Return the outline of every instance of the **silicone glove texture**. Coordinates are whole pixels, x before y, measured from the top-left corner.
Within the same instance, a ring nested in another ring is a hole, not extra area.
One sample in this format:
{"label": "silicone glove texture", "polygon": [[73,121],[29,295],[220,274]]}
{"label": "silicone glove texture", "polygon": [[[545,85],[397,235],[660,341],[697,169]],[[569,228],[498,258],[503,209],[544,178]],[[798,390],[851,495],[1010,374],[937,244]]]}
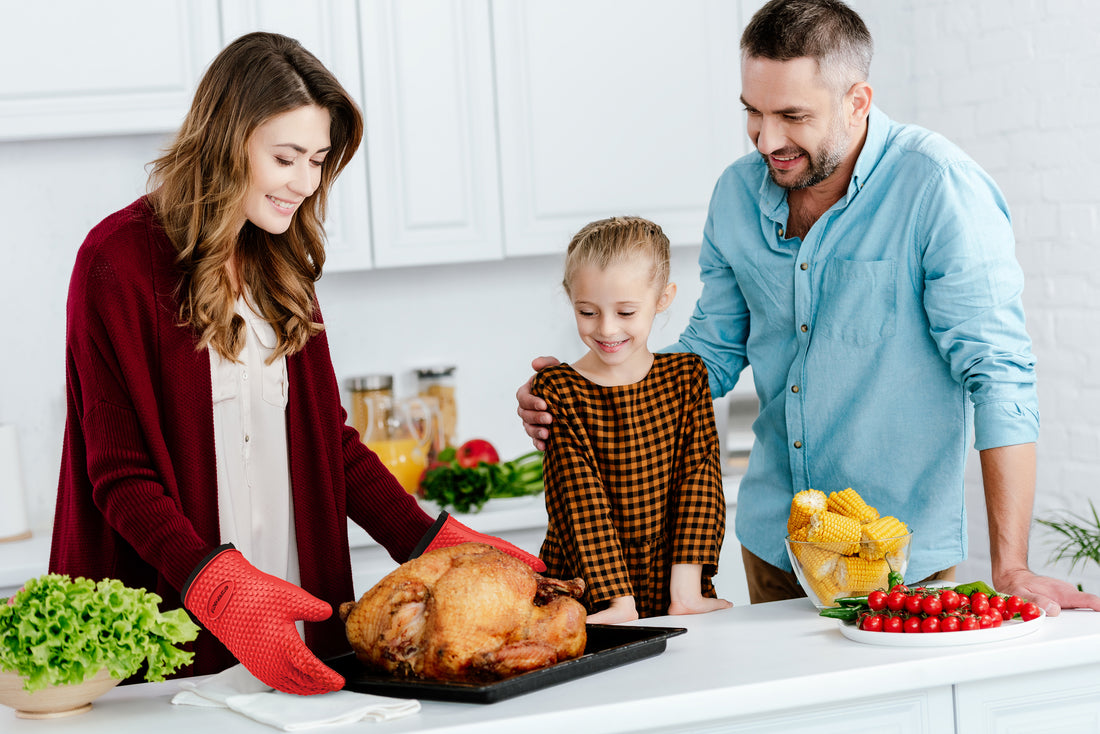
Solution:
{"label": "silicone glove texture", "polygon": [[322,621],[332,614],[331,606],[297,586],[261,571],[252,565],[232,545],[226,545],[195,571],[183,590],[184,605],[255,676],[269,686],[287,693],[309,695],[339,690],[344,686],[344,678],[322,663],[306,646],[295,625],[297,620]]}
{"label": "silicone glove texture", "polygon": [[442,512],[436,522],[426,534],[412,554],[410,558],[414,558],[426,552],[440,548],[449,547],[467,542],[472,542],[488,544],[528,565],[535,571],[540,573],[546,571],[546,565],[537,557],[501,538],[481,533],[470,528],[457,520],[447,512]]}

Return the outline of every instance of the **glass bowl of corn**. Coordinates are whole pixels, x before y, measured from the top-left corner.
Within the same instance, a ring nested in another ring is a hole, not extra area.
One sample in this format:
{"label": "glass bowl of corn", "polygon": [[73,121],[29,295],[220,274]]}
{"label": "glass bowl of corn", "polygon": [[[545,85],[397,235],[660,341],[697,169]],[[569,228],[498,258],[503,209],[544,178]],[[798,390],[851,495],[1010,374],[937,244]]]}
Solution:
{"label": "glass bowl of corn", "polygon": [[907,530],[903,535],[846,541],[840,540],[817,541],[785,539],[788,555],[795,574],[804,591],[818,609],[837,606],[835,599],[843,597],[866,596],[871,590],[888,589],[888,577],[891,571],[904,575],[909,560],[912,532]]}
{"label": "glass bowl of corn", "polygon": [[867,504],[856,490],[849,488],[828,494],[812,489],[799,492],[793,496],[787,528],[786,547],[795,574],[807,595],[819,609],[836,606],[835,598],[863,596],[876,589],[887,589],[890,571],[904,575],[908,564],[912,533],[904,523],[893,516],[880,514],[878,509]]}

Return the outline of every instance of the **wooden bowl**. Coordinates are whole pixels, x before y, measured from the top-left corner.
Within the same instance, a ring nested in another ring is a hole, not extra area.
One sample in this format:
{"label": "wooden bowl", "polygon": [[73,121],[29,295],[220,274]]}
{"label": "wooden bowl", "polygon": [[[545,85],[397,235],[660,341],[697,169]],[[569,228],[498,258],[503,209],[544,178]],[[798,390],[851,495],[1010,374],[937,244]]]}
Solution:
{"label": "wooden bowl", "polygon": [[51,686],[32,692],[24,690],[22,676],[9,671],[0,671],[0,703],[15,709],[16,717],[28,719],[58,718],[86,712],[92,708],[92,701],[110,690],[121,681],[112,677],[107,669],[103,668],[95,676],[77,684]]}

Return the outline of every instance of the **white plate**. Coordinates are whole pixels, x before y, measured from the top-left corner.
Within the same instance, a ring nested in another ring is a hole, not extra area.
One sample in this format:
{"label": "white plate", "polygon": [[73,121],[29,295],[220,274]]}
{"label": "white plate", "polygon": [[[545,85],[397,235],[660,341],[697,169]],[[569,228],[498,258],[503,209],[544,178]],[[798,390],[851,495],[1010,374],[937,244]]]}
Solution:
{"label": "white plate", "polygon": [[1003,622],[1000,627],[978,630],[931,633],[896,633],[876,632],[860,630],[853,624],[838,622],[841,634],[851,640],[869,645],[912,647],[934,647],[967,645],[994,642],[1017,638],[1035,632],[1047,614],[1040,609],[1040,616],[1030,621],[1015,620]]}

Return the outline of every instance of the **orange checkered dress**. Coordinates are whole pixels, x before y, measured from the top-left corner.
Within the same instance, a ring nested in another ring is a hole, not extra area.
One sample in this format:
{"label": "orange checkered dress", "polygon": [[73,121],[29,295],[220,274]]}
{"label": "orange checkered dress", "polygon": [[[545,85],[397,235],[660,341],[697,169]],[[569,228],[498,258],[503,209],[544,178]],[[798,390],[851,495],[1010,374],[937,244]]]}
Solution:
{"label": "orange checkered dress", "polygon": [[554,418],[544,460],[545,494],[549,518],[547,534],[540,553],[551,578],[583,578],[588,586],[584,601],[590,613],[597,611],[618,596],[634,595],[640,617],[667,615],[672,563],[703,563],[703,595],[716,597],[711,577],[716,574],[725,525],[725,505],[720,474],[718,441],[705,365],[694,353],[658,354],[647,377],[633,385],[605,387],[593,384],[566,364],[544,369],[536,375],[532,391],[546,401]]}

